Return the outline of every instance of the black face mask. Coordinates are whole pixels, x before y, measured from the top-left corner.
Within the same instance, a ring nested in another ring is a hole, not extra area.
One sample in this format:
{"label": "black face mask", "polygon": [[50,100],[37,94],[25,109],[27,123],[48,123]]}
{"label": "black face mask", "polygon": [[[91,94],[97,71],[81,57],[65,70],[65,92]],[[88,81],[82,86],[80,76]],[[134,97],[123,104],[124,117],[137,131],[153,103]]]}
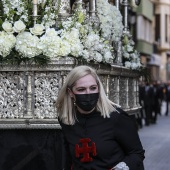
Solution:
{"label": "black face mask", "polygon": [[76,105],[80,108],[85,111],[90,111],[94,108],[96,107],[98,101],[99,95],[99,93],[93,93],[89,94],[75,94],[76,101]]}

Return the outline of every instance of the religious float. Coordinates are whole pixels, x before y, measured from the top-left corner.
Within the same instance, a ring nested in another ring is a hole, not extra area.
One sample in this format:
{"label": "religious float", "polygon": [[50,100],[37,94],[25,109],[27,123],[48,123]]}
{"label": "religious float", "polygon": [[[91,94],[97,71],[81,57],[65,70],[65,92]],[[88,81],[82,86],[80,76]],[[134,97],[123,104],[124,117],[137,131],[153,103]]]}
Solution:
{"label": "religious float", "polygon": [[[116,0],[112,3],[105,0],[26,0],[15,0],[11,1],[7,0],[2,0],[0,6],[0,130],[0,136],[1,152],[0,165],[1,169],[9,170],[14,169],[32,169],[43,169],[58,170],[62,169],[62,149],[61,145],[62,141],[61,134],[61,130],[57,120],[55,105],[57,95],[69,71],[76,66],[85,64],[95,68],[101,79],[108,97],[114,102],[119,105],[131,115],[138,114],[140,107],[138,97],[138,81],[142,67],[140,61],[139,54],[135,49],[135,45],[128,29],[128,5],[138,5],[138,1]],[[50,161],[47,157],[51,157]]]}

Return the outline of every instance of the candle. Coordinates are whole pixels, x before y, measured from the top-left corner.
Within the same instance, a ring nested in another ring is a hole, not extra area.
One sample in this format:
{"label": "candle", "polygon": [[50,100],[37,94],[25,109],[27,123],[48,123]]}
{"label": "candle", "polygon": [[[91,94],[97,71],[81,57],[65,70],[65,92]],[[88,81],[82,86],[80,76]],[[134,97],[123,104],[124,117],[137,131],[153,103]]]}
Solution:
{"label": "candle", "polygon": [[38,0],[33,0],[33,4],[38,4]]}
{"label": "candle", "polygon": [[38,9],[37,8],[38,0],[33,0],[33,16],[37,16],[37,13]]}

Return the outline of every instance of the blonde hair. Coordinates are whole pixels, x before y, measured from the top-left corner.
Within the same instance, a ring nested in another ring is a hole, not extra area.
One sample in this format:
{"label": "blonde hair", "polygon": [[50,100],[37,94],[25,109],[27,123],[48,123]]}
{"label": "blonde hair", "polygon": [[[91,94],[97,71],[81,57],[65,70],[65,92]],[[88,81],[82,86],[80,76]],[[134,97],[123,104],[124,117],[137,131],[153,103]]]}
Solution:
{"label": "blonde hair", "polygon": [[107,97],[102,84],[98,76],[95,71],[95,70],[88,66],[82,65],[83,66],[78,66],[73,69],[68,75],[66,79],[64,84],[60,90],[58,97],[56,102],[57,112],[59,118],[64,124],[73,125],[75,122],[75,108],[73,99],[71,97],[68,92],[68,88],[72,89],[72,88],[75,84],[77,80],[89,74],[93,76],[95,79],[99,87],[99,98],[96,109],[101,112],[101,114],[104,118],[108,117],[109,118],[112,111],[116,110],[114,107],[115,103],[108,99],[108,97]]}

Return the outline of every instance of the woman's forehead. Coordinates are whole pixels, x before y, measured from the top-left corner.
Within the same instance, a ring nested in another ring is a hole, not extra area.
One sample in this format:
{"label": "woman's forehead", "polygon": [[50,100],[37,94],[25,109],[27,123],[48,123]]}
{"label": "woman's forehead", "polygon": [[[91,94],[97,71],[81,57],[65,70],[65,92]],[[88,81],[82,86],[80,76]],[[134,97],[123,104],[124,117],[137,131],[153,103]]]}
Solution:
{"label": "woman's forehead", "polygon": [[82,77],[75,82],[75,86],[82,86],[93,85],[97,85],[96,79],[90,74],[87,75]]}

